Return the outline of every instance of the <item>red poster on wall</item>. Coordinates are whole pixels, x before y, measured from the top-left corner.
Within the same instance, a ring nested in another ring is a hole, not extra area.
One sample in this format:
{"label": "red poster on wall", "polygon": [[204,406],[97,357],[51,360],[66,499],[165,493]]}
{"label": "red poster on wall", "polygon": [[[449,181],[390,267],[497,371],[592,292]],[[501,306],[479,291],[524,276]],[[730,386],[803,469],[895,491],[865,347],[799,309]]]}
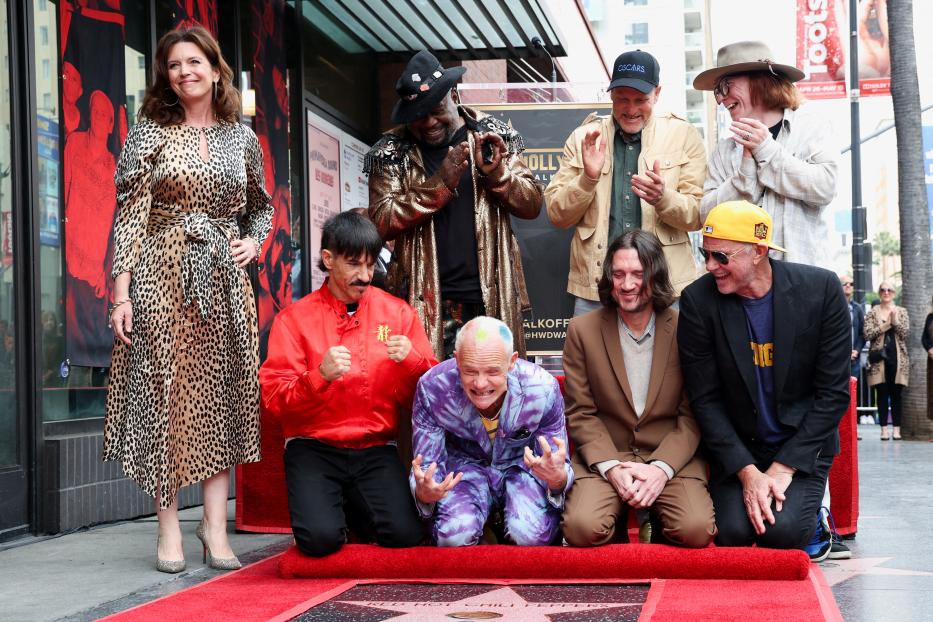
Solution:
{"label": "red poster on wall", "polygon": [[[797,64],[806,74],[805,79],[798,83],[798,88],[809,99],[845,98],[849,56],[849,21],[848,3],[841,0],[797,0]],[[886,95],[890,94],[890,61],[887,26],[887,0],[859,0],[855,28],[858,43],[859,87],[861,96]]]}
{"label": "red poster on wall", "polygon": [[62,76],[62,115],[64,128],[63,179],[65,274],[66,354],[72,365],[100,367],[109,366],[114,336],[107,324],[107,308],[112,286],[110,278],[112,235],[116,206],[114,175],[119,154],[127,133],[125,102],[124,21],[118,2],[99,3],[107,8],[88,8],[76,0],[62,0],[59,5],[63,44],[61,48]]}
{"label": "red poster on wall", "polygon": [[175,7],[173,28],[190,28],[199,24],[211,32],[214,37],[218,37],[218,23],[217,0],[175,0]]}

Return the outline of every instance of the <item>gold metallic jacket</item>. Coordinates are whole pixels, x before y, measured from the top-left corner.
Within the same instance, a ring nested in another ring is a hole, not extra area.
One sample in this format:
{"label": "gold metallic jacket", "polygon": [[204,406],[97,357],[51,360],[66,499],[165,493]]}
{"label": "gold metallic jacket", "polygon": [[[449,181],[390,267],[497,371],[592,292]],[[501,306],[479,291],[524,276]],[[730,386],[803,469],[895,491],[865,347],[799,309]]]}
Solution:
{"label": "gold metallic jacket", "polygon": [[[453,195],[438,175],[427,177],[419,147],[403,125],[384,134],[367,155],[364,169],[369,175],[369,213],[384,240],[395,240],[395,258],[389,268],[386,283],[388,291],[408,301],[419,315],[438,358],[443,357],[443,337],[441,297],[433,221],[433,214],[444,208]],[[518,243],[510,227],[510,215],[525,219],[536,219],[542,207],[542,189],[520,156],[524,146],[520,135],[498,119],[464,106],[459,106],[460,114],[477,122],[480,132],[497,132],[505,141],[508,151],[505,168],[501,177],[496,178],[480,176],[473,161],[473,135],[469,133],[470,153],[474,192],[474,217],[481,287],[486,313],[503,321],[513,332],[516,350],[524,357],[525,347],[522,313],[530,310]]]}

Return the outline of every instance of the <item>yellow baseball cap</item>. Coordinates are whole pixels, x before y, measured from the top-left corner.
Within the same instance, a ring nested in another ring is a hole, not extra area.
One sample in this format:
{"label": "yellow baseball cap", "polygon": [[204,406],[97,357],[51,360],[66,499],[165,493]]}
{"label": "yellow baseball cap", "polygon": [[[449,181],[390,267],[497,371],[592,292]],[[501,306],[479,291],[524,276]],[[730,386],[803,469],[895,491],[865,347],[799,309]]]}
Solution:
{"label": "yellow baseball cap", "polygon": [[702,235],[714,238],[754,244],[763,244],[776,251],[787,252],[784,248],[772,243],[772,219],[768,213],[758,206],[743,200],[720,203],[710,211],[701,230]]}

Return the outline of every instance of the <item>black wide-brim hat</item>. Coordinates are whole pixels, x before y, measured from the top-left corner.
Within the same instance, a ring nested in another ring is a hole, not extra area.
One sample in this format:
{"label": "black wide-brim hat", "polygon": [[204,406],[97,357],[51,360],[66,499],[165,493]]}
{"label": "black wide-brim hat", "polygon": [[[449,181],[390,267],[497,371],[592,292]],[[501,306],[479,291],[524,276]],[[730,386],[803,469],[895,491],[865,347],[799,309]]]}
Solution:
{"label": "black wide-brim hat", "polygon": [[423,50],[416,53],[408,63],[396,84],[396,90],[400,98],[393,110],[391,118],[394,123],[407,124],[425,116],[436,106],[459,80],[466,71],[465,67],[459,66],[445,69],[431,52]]}

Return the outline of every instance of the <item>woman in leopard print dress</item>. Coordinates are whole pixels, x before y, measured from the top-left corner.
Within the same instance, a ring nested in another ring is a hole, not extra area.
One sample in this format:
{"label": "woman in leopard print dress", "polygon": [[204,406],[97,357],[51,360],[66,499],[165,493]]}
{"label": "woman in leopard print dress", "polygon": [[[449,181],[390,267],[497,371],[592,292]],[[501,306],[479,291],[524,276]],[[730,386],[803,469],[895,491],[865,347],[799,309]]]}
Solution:
{"label": "woman in leopard print dress", "polygon": [[255,259],[271,227],[272,207],[264,186],[262,151],[254,132],[239,123],[239,94],[231,83],[232,73],[212,36],[201,27],[167,33],[158,44],[154,62],[154,81],[145,94],[139,121],[129,133],[115,175],[120,210],[114,228],[114,299],[110,319],[116,336],[107,405],[104,460],[121,460],[125,473],[156,499],[159,530],[157,569],[176,573],[185,567],[176,496],[179,487],[203,481],[204,516],[197,532],[213,567],[239,568],[226,534],[226,504],[230,467],[260,459],[259,427],[258,344],[255,300],[245,266]]}

